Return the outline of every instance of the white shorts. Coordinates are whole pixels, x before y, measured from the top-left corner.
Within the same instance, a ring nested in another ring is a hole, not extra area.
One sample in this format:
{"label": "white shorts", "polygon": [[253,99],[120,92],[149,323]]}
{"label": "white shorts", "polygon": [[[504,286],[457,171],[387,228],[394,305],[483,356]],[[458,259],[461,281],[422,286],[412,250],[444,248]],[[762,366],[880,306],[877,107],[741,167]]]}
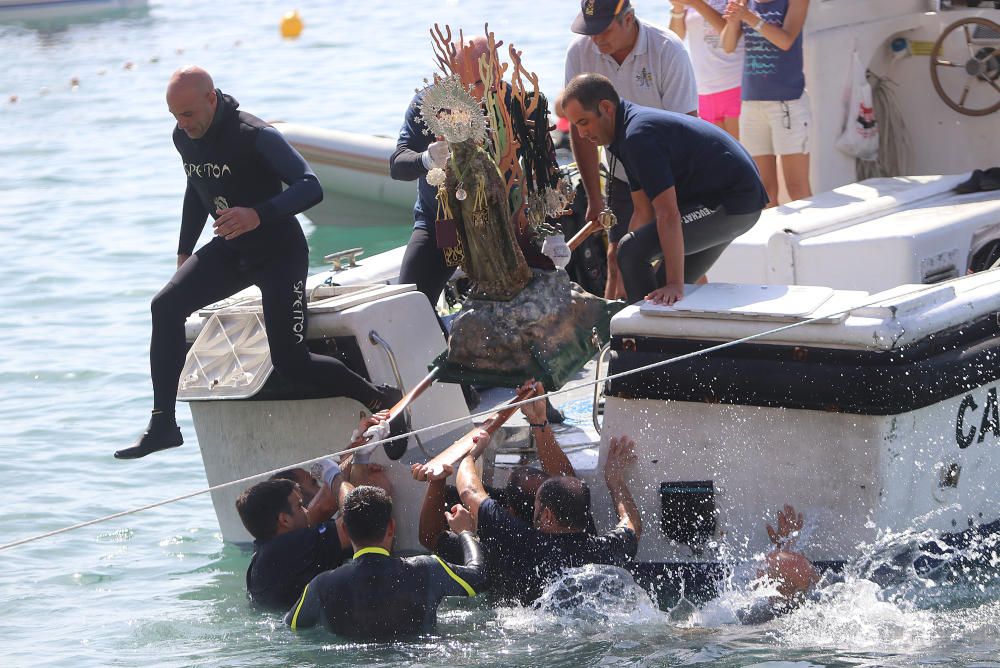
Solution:
{"label": "white shorts", "polygon": [[809,126],[811,115],[808,95],[804,92],[800,99],[785,101],[743,101],[739,124],[740,141],[752,156],[799,154],[809,154]]}

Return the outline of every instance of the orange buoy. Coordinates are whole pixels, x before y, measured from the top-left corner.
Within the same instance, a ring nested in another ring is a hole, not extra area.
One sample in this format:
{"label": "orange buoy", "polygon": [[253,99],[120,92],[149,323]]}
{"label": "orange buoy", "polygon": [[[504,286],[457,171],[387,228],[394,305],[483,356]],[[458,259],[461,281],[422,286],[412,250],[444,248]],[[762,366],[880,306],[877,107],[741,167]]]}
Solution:
{"label": "orange buoy", "polygon": [[280,23],[280,31],[282,36],[286,38],[293,39],[299,37],[303,29],[303,23],[297,9],[284,14]]}

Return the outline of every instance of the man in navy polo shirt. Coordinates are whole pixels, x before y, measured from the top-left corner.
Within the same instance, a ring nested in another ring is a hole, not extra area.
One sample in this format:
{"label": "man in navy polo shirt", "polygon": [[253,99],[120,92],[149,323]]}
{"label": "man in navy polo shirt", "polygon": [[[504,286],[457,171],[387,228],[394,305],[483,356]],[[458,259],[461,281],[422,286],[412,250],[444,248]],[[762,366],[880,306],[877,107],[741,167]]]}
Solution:
{"label": "man in navy polo shirt", "polygon": [[[670,306],[684,296],[684,283],[693,283],[714,264],[731,241],[751,228],[769,199],[752,159],[736,140],[715,125],[685,115],[641,106],[621,99],[611,82],[602,75],[590,73],[576,76],[563,91],[562,104],[565,114],[583,138],[605,146],[624,165],[632,192],[634,207],[628,233],[621,239],[618,252],[620,268],[629,302],[645,299]],[[665,276],[657,276],[650,262],[662,255]]]}

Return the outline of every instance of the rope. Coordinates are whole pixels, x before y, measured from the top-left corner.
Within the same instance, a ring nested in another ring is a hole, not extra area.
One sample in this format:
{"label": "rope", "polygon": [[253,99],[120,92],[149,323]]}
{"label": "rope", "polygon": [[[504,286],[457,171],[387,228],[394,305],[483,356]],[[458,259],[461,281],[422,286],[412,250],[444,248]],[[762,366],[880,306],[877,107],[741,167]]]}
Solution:
{"label": "rope", "polygon": [[894,89],[898,84],[888,77],[882,77],[868,70],[867,76],[872,88],[873,100],[879,133],[879,146],[877,159],[873,161],[856,160],[856,176],[859,181],[869,178],[899,176],[907,173],[906,164],[911,151],[910,141],[902,112],[897,99]]}
{"label": "rope", "polygon": [[[235,480],[215,485],[159,501],[17,540],[0,545],[0,552],[16,547],[83,528],[181,501],[218,490],[247,483],[262,476],[269,476],[289,468],[303,468],[321,460],[337,455],[343,456],[404,437],[412,436],[448,426],[464,423],[493,414],[496,410],[487,410],[464,417],[457,418],[363,445],[320,456]],[[862,304],[856,304],[838,311],[830,312],[723,343],[649,364],[645,366],[582,382],[520,401],[508,403],[504,407],[515,408],[542,399],[572,392],[578,389],[636,374],[703,355],[727,349],[738,345],[784,332],[808,324],[847,314],[857,309],[870,307],[891,299],[895,300],[916,295],[965,278],[958,277],[943,282],[921,287],[909,292],[889,297],[881,297]]]}

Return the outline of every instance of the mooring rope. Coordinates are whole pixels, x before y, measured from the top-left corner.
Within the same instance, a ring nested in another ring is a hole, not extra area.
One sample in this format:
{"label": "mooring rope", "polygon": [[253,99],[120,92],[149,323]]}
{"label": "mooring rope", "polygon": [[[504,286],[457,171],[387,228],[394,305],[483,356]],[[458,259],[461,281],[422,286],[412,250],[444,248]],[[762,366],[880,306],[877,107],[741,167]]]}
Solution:
{"label": "mooring rope", "polygon": [[[19,546],[174,503],[215,491],[242,484],[292,468],[301,468],[330,457],[343,456],[405,437],[411,436],[489,416],[497,411],[492,409],[417,429],[395,436],[324,455],[194,491],[166,499],[24,538],[0,545],[0,552]],[[941,287],[966,277],[961,276],[941,282],[920,287],[912,291],[887,297],[883,296],[864,303],[851,305],[838,311],[824,312],[809,318],[699,350],[651,363],[647,365],[582,382],[517,402],[506,403],[504,407],[518,407],[541,399],[568,393],[586,387],[640,373],[784,332],[804,325],[845,315],[855,310],[874,306],[891,300],[895,301]]]}

